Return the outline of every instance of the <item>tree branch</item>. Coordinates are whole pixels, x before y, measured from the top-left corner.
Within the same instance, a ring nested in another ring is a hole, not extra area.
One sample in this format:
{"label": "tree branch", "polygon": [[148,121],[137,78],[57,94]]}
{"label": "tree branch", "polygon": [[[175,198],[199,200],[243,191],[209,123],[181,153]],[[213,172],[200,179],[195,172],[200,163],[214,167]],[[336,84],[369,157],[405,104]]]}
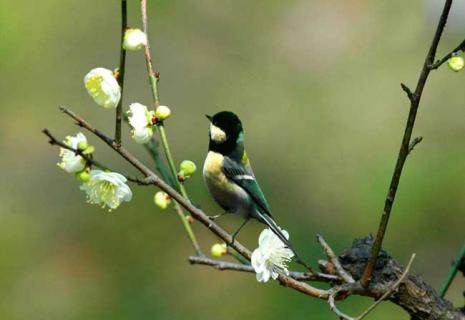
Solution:
{"label": "tree branch", "polygon": [[120,60],[119,64],[117,80],[120,87],[121,92],[121,96],[116,109],[115,132],[115,141],[119,146],[121,143],[121,131],[122,115],[123,93],[124,88],[125,66],[126,51],[123,47],[124,38],[127,27],[127,0],[121,0],[121,30],[120,53]]}
{"label": "tree branch", "polygon": [[450,10],[452,4],[452,0],[446,0],[442,13],[439,20],[438,25],[429,50],[425,59],[414,94],[409,95],[410,103],[410,109],[396,164],[391,180],[379,226],[374,243],[372,248],[371,255],[361,280],[362,285],[366,287],[369,283],[373,274],[373,270],[377,260],[387,228],[392,208],[394,202],[404,165],[410,151],[411,138],[422,93],[431,70],[430,66],[434,60],[439,42],[448,18]]}
{"label": "tree branch", "polygon": [[[191,256],[187,258],[190,264],[195,264],[211,266],[218,270],[226,270],[246,272],[251,273],[255,273],[253,267],[249,264],[243,264],[211,259],[205,257]],[[290,271],[289,276],[294,279],[300,281],[316,281],[336,283],[340,282],[341,280],[338,276],[322,273],[318,273],[300,272]]]}

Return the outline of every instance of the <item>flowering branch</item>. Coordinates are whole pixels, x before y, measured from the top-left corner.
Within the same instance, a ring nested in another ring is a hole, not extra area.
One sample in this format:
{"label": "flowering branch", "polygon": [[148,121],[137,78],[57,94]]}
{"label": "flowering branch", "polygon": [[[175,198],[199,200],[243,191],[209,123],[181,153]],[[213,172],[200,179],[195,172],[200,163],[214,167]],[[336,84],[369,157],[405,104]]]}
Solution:
{"label": "flowering branch", "polygon": [[111,170],[106,166],[93,159],[92,155],[90,154],[85,153],[84,150],[75,149],[64,143],[55,138],[48,129],[43,129],[42,132],[49,138],[49,142],[51,145],[55,145],[65,149],[69,150],[82,157],[86,162],[96,166],[103,170]]}
{"label": "flowering branch", "polygon": [[[148,41],[148,30],[147,7],[146,0],[140,0],[143,30],[147,37],[147,42],[144,48],[144,55],[146,63],[147,71],[152,94],[154,105],[157,109],[160,105],[159,92],[158,88],[159,72],[155,72],[152,63],[152,58],[149,39]],[[177,178],[176,167],[171,152],[165,130],[163,121],[159,121],[157,124],[160,134],[161,142],[173,179],[175,182],[178,189],[184,198],[188,199],[187,191],[182,183]],[[203,255],[195,235],[186,216],[181,207],[176,201],[174,205],[177,213],[191,241],[194,248],[198,255]]]}
{"label": "flowering branch", "polygon": [[410,109],[395,168],[392,176],[378,230],[372,248],[371,255],[361,280],[363,286],[367,287],[371,280],[373,273],[387,228],[392,208],[394,202],[403,168],[407,158],[410,152],[418,141],[413,145],[411,141],[412,134],[422,94],[424,88],[430,72],[432,70],[431,66],[435,58],[436,53],[450,10],[452,4],[452,0],[446,0],[438,25],[429,50],[425,59],[421,73],[419,77],[415,91],[412,93],[408,86],[402,85],[403,90],[407,92],[410,103]]}
{"label": "flowering branch", "polygon": [[[158,187],[164,191],[192,215],[192,217],[201,223],[221,239],[227,243],[246,259],[250,260],[251,256],[251,251],[236,240],[232,243],[232,236],[209,218],[203,211],[196,207],[187,199],[174,189],[167,183],[161,179],[153,172],[123,147],[117,145],[114,141],[81,117],[67,108],[61,107],[61,111],[75,120],[77,125],[86,129],[94,134],[103,141],[138,170],[146,177],[145,182]],[[319,289],[302,282],[300,282],[288,276],[280,275],[277,280],[283,285],[294,289],[304,294],[322,299],[326,299],[330,296],[328,291]]]}
{"label": "flowering branch", "polygon": [[115,138],[116,144],[121,144],[121,133],[122,113],[123,91],[124,87],[125,67],[126,51],[123,46],[124,41],[125,33],[127,29],[127,0],[121,0],[121,30],[120,53],[120,59],[117,77],[118,85],[119,83],[121,93],[121,97],[118,103],[116,110]]}

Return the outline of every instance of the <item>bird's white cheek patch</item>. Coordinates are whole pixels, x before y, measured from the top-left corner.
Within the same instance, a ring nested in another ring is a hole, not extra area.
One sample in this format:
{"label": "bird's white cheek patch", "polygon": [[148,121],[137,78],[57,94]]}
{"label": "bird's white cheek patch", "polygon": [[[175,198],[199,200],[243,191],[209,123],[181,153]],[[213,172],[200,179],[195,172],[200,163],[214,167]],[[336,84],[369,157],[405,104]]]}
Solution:
{"label": "bird's white cheek patch", "polygon": [[216,142],[224,142],[226,139],[226,133],[218,127],[212,124],[210,124],[210,135],[212,140]]}

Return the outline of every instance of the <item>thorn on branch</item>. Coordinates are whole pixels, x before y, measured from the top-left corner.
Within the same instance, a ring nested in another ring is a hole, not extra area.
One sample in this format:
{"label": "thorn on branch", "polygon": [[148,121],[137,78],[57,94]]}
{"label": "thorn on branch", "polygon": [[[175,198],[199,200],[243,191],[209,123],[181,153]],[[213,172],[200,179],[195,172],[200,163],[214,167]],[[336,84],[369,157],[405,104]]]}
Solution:
{"label": "thorn on branch", "polygon": [[423,139],[422,135],[417,137],[416,136],[410,144],[408,149],[408,153],[411,153],[414,149],[416,145],[420,143]]}
{"label": "thorn on branch", "polygon": [[415,95],[408,86],[403,83],[401,83],[401,87],[404,92],[406,93],[409,100],[412,101],[415,99]]}

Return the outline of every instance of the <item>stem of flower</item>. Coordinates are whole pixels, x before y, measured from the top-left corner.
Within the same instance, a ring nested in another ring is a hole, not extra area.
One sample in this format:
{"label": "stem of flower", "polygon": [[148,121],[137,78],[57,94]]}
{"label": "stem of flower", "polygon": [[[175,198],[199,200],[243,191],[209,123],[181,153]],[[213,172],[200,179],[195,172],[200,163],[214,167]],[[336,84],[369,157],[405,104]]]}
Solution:
{"label": "stem of flower", "polygon": [[123,92],[124,85],[125,65],[126,51],[123,47],[124,36],[127,28],[127,0],[121,0],[121,31],[120,54],[120,60],[117,79],[121,92],[121,96],[118,104],[116,109],[115,132],[115,140],[118,146],[121,144],[121,132],[122,114]]}
{"label": "stem of flower", "polygon": [[[160,133],[161,143],[172,175],[178,189],[184,198],[188,199],[187,193],[184,187],[177,178],[176,168],[170,149],[163,123],[159,123],[158,128]],[[147,45],[145,46],[144,53],[150,85],[155,108],[157,108],[160,104],[158,88],[158,82],[159,78],[154,71],[152,63],[152,59],[149,41],[147,41]],[[203,255],[195,235],[188,220],[187,219],[182,208],[179,203],[175,201],[175,209],[195,250],[198,255]],[[148,37],[147,6],[147,0],[140,0],[141,7],[141,11],[143,30]]]}
{"label": "stem of flower", "polygon": [[439,290],[439,294],[441,298],[443,298],[456,275],[458,271],[462,261],[464,259],[465,255],[465,243],[464,243],[458,254],[452,264],[447,275],[445,280],[443,284]]}
{"label": "stem of flower", "polygon": [[160,136],[162,144],[168,163],[171,173],[174,178],[176,182],[176,185],[182,195],[186,198],[188,198],[187,192],[185,188],[184,184],[181,183],[177,177],[176,167],[170,150],[169,144],[167,140],[166,132],[163,123],[158,124],[158,128],[160,132]]}

